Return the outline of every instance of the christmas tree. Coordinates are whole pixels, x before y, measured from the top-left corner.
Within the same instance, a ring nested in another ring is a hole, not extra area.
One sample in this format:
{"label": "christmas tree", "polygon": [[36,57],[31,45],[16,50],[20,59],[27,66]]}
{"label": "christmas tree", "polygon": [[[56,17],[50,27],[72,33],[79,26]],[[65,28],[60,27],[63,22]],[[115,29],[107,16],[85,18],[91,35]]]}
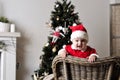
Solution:
{"label": "christmas tree", "polygon": [[52,72],[52,67],[51,69],[52,62],[54,58],[57,54],[59,50],[63,47],[63,45],[72,43],[70,42],[70,38],[71,30],[70,31],[69,26],[72,26],[74,24],[80,24],[80,22],[79,18],[78,13],[75,13],[74,11],[74,7],[75,9],[74,5],[71,4],[71,1],[68,2],[67,0],[62,0],[60,1],[56,1],[54,6],[54,10],[51,13],[50,23],[49,21],[47,24],[52,30],[53,30],[48,37],[48,41],[43,48],[43,50],[44,54],[40,56],[40,58],[42,61],[40,65],[40,69],[35,71],[36,72],[38,76],[45,76],[47,74],[51,74]]}

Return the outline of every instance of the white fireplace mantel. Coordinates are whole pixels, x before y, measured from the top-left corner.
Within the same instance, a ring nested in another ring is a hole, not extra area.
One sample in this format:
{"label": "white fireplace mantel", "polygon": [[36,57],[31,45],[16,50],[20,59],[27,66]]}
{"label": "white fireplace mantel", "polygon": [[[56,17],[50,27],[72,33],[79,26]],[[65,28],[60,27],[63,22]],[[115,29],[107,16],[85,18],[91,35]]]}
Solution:
{"label": "white fireplace mantel", "polygon": [[20,33],[18,32],[0,32],[0,37],[20,37]]}
{"label": "white fireplace mantel", "polygon": [[5,44],[6,45],[4,49],[0,49],[0,80],[16,80],[16,49],[17,37],[20,37],[21,36],[19,32],[0,32],[0,41],[3,41]]}

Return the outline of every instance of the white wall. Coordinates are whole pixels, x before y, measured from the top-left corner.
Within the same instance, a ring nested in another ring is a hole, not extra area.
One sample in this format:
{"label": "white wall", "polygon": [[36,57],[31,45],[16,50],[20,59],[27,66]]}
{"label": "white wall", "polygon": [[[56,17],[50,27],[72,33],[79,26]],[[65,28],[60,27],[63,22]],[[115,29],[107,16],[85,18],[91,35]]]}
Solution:
{"label": "white wall", "polygon": [[91,46],[96,48],[98,52],[101,57],[106,56],[110,55],[109,54],[109,1],[105,0],[107,1],[101,0],[100,1],[96,0],[92,1],[94,2],[87,0],[88,1],[84,0],[80,0],[79,2],[75,2],[77,11],[79,11],[80,18],[83,23],[86,27],[88,31],[89,37],[89,45],[91,45]]}
{"label": "white wall", "polygon": [[110,4],[120,3],[120,0],[110,0]]}
{"label": "white wall", "polygon": [[[39,56],[43,53],[42,50],[42,49],[44,45],[47,41],[47,36],[49,33],[49,29],[46,25],[45,23],[50,20],[51,11],[53,10],[55,3],[53,3],[57,0],[0,0],[0,15],[3,15],[7,17],[16,24],[16,31],[21,32],[22,36],[19,38],[18,39],[17,61],[18,62],[20,63],[20,66],[18,70],[17,71],[17,79],[15,80],[32,80],[31,77],[31,76],[36,68],[37,69],[39,66]],[[72,4],[76,5],[75,6],[75,11],[78,12],[82,23],[84,24],[88,31],[89,37],[89,45],[96,48],[98,52],[101,57],[108,56],[109,56],[110,51],[109,50],[109,1],[107,0],[72,0]]]}

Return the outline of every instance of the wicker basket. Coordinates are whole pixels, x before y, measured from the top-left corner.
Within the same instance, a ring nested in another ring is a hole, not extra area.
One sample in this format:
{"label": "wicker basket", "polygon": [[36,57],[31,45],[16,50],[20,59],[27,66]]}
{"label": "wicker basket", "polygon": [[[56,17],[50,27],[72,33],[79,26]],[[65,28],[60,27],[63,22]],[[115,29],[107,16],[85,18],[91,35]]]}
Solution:
{"label": "wicker basket", "polygon": [[118,80],[118,78],[120,75],[120,57],[107,57],[99,59],[92,63],[89,63],[86,59],[69,56],[68,56],[64,59],[58,56],[56,56],[53,61],[52,66],[54,77],[55,80]]}

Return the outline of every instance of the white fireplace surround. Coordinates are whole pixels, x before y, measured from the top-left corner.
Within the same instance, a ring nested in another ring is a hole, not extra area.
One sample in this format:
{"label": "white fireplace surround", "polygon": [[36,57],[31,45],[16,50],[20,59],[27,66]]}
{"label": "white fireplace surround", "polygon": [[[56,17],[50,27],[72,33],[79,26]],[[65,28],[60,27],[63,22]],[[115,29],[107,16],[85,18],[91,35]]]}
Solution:
{"label": "white fireplace surround", "polygon": [[4,42],[6,46],[5,47],[4,49],[0,49],[0,80],[16,80],[16,49],[17,37],[20,37],[20,33],[16,32],[0,32],[0,41]]}

